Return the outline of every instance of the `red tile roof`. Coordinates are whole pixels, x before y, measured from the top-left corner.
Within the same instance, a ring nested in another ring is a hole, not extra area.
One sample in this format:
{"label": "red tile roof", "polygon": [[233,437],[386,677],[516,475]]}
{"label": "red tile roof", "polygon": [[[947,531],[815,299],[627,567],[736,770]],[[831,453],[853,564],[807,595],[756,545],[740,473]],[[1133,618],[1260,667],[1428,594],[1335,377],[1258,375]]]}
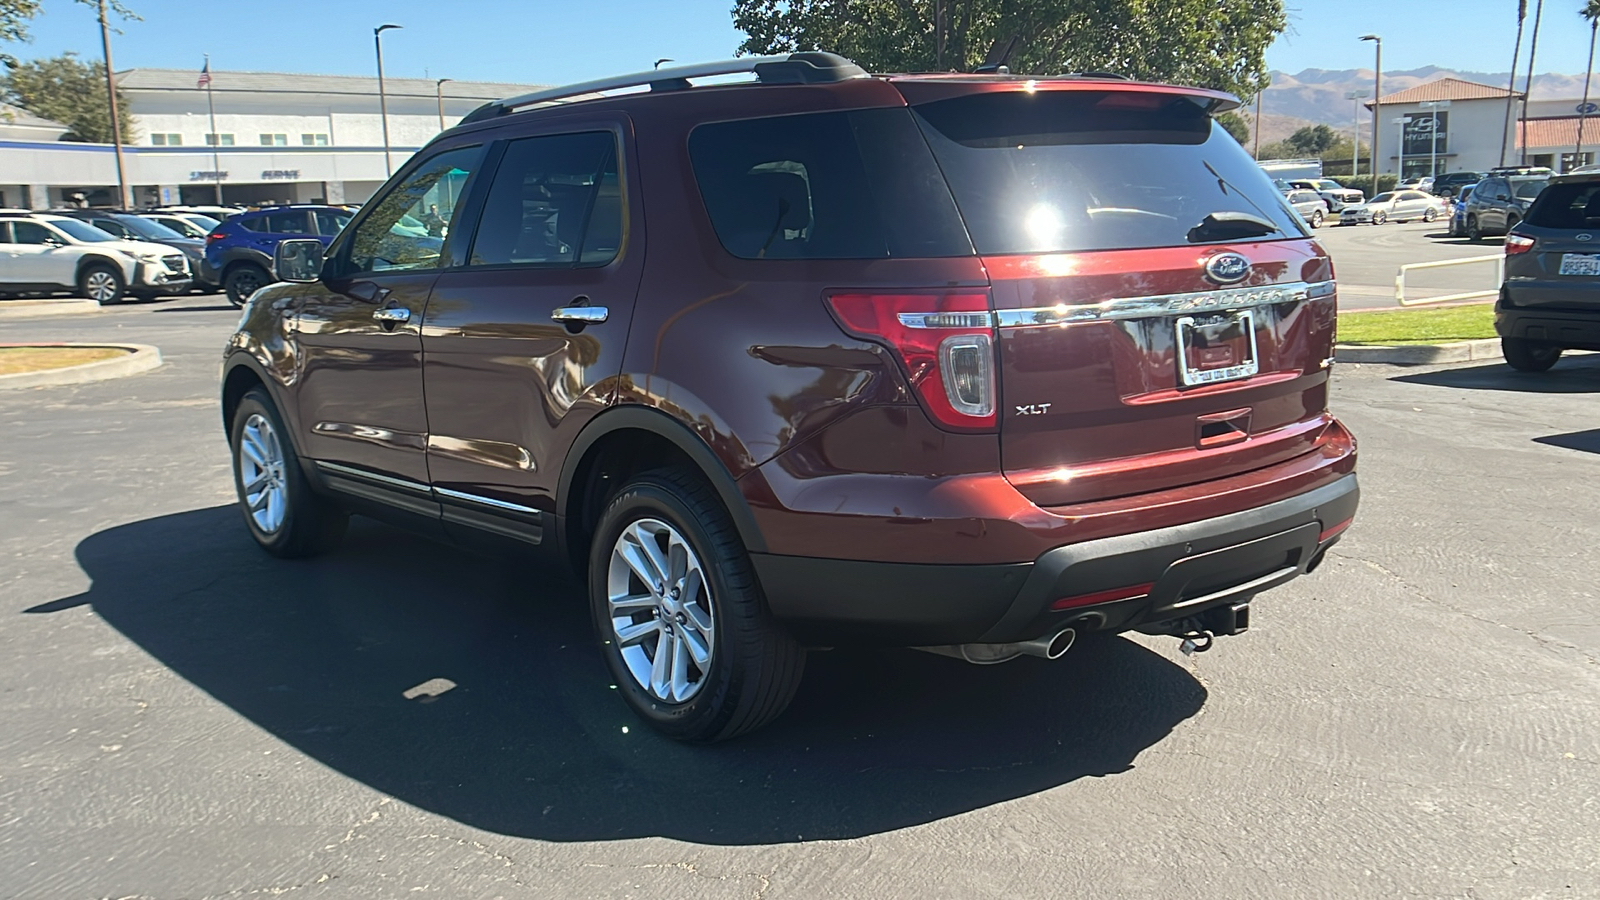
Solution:
{"label": "red tile roof", "polygon": [[[1504,99],[1509,93],[1508,89],[1447,77],[1421,84],[1406,90],[1383,96],[1380,100],[1384,105],[1414,103],[1426,101],[1451,100]],[[1363,104],[1370,109],[1374,103],[1369,100]]]}
{"label": "red tile roof", "polygon": [[[1580,116],[1563,117],[1531,119],[1527,120],[1525,131],[1519,127],[1517,147],[1540,148],[1575,148]],[[1600,147],[1600,116],[1590,115],[1584,124],[1584,141],[1591,151]]]}

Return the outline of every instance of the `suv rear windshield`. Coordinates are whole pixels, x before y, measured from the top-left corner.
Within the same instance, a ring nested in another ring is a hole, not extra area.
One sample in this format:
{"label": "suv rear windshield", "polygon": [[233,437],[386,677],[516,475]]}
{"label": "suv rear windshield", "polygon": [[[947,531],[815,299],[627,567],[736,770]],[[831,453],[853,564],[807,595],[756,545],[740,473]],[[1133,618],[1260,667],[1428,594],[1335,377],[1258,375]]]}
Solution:
{"label": "suv rear windshield", "polygon": [[1533,178],[1510,178],[1510,184],[1515,198],[1522,200],[1531,200],[1537,197],[1549,182],[1548,178],[1537,177]]}
{"label": "suv rear windshield", "polygon": [[1547,187],[1527,213],[1527,221],[1532,225],[1554,228],[1591,228],[1600,227],[1600,180],[1554,184]]}
{"label": "suv rear windshield", "polygon": [[914,107],[979,253],[987,254],[1041,253],[1174,246],[1254,239],[1300,238],[1307,235],[1269,178],[1193,98],[1169,94],[1072,90],[975,94]]}

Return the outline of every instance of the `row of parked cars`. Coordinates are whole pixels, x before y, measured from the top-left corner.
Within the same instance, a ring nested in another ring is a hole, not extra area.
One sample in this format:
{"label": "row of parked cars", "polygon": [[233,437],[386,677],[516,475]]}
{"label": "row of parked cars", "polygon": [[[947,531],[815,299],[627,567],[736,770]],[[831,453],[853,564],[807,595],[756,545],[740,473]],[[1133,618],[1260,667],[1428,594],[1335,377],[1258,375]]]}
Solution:
{"label": "row of parked cars", "polygon": [[226,293],[233,305],[242,305],[252,292],[271,282],[272,253],[280,239],[315,238],[327,244],[353,215],[347,207],[298,205],[247,210],[224,207],[181,207],[133,212],[106,209],[0,210],[0,296],[70,292],[108,306],[129,296],[141,298],[188,293],[192,290]]}

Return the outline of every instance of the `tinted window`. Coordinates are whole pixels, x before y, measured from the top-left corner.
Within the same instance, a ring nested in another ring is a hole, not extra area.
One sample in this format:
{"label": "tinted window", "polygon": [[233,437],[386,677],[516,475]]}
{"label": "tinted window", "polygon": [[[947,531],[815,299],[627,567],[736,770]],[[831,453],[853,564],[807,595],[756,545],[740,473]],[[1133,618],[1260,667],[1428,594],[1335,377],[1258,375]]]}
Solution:
{"label": "tinted window", "polygon": [[691,134],[689,146],[698,186],[721,244],[734,256],[750,259],[851,259],[971,256],[974,251],[947,187],[910,113],[903,109],[878,109],[777,117],[702,125]]}
{"label": "tinted window", "polygon": [[111,241],[118,239],[86,223],[75,219],[58,219],[51,222],[53,226],[77,240],[88,243]]}
{"label": "tinted window", "polygon": [[1250,156],[1194,100],[1176,95],[1072,90],[970,95],[915,107],[977,248],[981,253],[1037,253],[1187,245],[1257,238],[1299,238],[1307,234]]}
{"label": "tinted window", "polygon": [[60,238],[52,233],[48,228],[35,222],[13,221],[12,225],[14,237],[14,243],[37,245],[49,243],[53,239],[59,242]]}
{"label": "tinted window", "polygon": [[169,240],[185,236],[161,223],[134,216],[128,216],[113,220],[125,230],[149,240]]}
{"label": "tinted window", "polygon": [[526,265],[567,266],[577,264],[604,265],[619,253],[622,227],[622,200],[619,186],[616,141],[609,131],[522,139],[509,143],[489,190],[469,259],[469,265]]}
{"label": "tinted window", "polygon": [[268,214],[263,219],[261,229],[269,233],[278,234],[310,234],[306,213],[300,211]]}
{"label": "tinted window", "polygon": [[327,210],[319,210],[314,212],[314,219],[318,234],[329,236],[337,235],[349,222],[353,216],[350,212]]}
{"label": "tinted window", "polygon": [[265,230],[265,216],[239,216],[230,220],[235,223],[240,227],[253,232],[260,232]]}
{"label": "tinted window", "polygon": [[440,266],[445,244],[455,217],[457,205],[482,153],[481,146],[450,150],[433,157],[414,170],[400,183],[368,205],[350,240],[350,270],[355,271],[382,271],[428,269]]}
{"label": "tinted window", "polygon": [[1548,179],[1538,179],[1536,180],[1520,180],[1512,182],[1512,190],[1516,199],[1529,200],[1535,199],[1548,183]]}
{"label": "tinted window", "polygon": [[1369,202],[1376,203],[1384,203],[1389,202],[1395,199],[1395,194],[1391,192],[1380,193]]}
{"label": "tinted window", "polygon": [[128,229],[124,228],[121,224],[115,221],[107,219],[96,219],[91,221],[94,226],[107,233],[120,238],[126,238],[129,234]]}
{"label": "tinted window", "polygon": [[1533,225],[1556,228],[1591,228],[1600,227],[1600,181],[1552,184],[1546,188],[1529,211],[1527,221]]}

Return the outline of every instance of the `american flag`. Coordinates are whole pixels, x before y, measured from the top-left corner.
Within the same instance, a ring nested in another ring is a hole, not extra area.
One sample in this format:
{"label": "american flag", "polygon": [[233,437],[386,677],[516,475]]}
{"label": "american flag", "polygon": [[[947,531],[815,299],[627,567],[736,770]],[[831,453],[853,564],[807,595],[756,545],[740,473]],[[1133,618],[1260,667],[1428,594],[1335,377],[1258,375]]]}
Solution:
{"label": "american flag", "polygon": [[209,86],[212,80],[209,70],[209,61],[207,60],[202,69],[197,81],[197,88],[201,88]]}

